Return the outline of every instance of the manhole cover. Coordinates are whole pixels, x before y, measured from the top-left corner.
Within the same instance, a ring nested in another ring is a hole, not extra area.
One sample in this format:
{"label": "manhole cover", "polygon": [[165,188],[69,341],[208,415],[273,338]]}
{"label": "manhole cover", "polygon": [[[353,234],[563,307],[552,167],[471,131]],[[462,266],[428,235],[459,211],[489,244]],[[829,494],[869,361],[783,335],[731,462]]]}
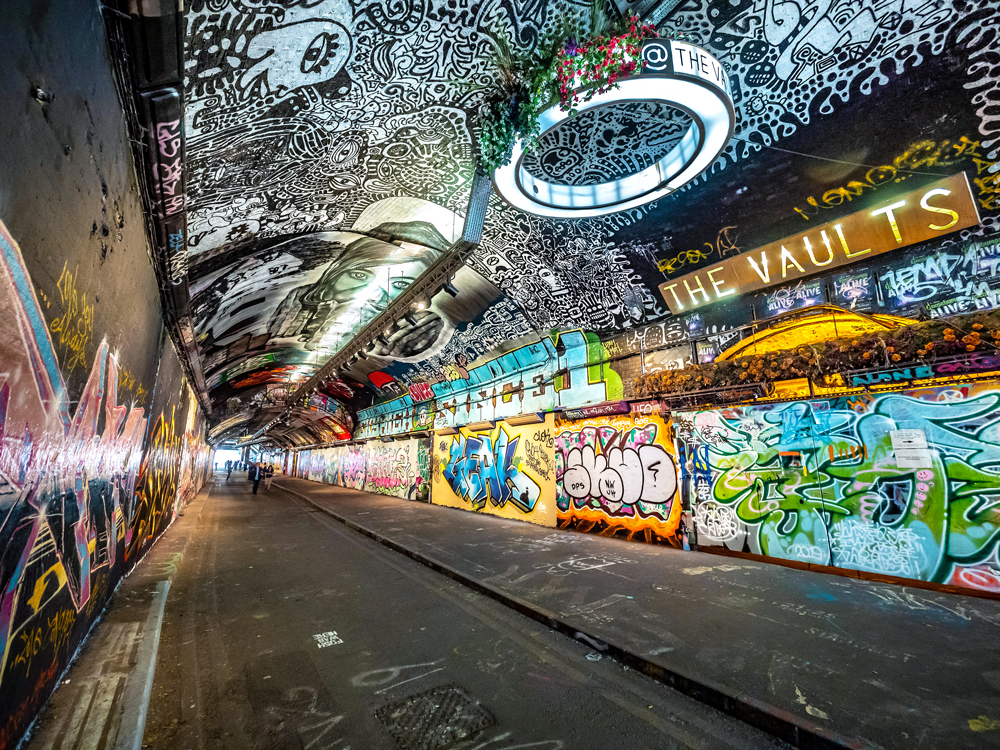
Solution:
{"label": "manhole cover", "polygon": [[439,750],[471,737],[478,732],[495,724],[495,719],[481,704],[457,685],[444,685],[412,696],[404,700],[384,706],[376,711],[376,718],[384,724],[401,750]]}

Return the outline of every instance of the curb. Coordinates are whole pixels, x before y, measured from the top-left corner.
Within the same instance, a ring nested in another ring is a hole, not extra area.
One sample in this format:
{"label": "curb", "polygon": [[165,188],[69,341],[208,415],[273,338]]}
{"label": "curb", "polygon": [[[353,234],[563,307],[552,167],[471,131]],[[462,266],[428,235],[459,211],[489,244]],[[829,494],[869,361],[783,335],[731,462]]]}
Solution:
{"label": "curb", "polygon": [[142,742],[152,687],[159,642],[167,597],[170,586],[170,580],[160,580],[156,587],[155,599],[150,608],[143,631],[144,635],[138,650],[138,664],[130,676],[123,692],[122,701],[122,721],[113,750],[140,750]]}
{"label": "curb", "polygon": [[283,491],[296,496],[347,527],[407,557],[560,633],[585,643],[622,664],[699,701],[804,750],[876,750],[878,745],[866,740],[847,737],[801,718],[786,710],[759,700],[747,694],[735,694],[723,685],[704,678],[695,678],[665,667],[623,647],[605,641],[600,637],[583,631],[562,619],[556,614],[485,583],[429,556],[422,554],[338,514],[298,491],[276,484]]}

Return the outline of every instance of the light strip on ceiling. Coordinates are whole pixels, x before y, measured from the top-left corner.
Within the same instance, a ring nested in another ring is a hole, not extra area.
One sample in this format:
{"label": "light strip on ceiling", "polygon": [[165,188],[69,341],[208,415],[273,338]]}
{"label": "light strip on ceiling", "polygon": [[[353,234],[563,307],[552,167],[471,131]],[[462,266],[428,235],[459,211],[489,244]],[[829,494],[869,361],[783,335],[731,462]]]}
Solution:
{"label": "light strip on ceiling", "polygon": [[[516,138],[510,163],[495,170],[492,177],[497,192],[513,207],[534,215],[557,218],[586,218],[631,209],[661,198],[675,191],[709,168],[725,147],[734,131],[735,115],[727,80],[719,83],[681,71],[675,73],[671,64],[656,67],[663,72],[646,72],[620,81],[616,89],[594,95],[589,101],[579,104],[577,112],[637,102],[662,102],[684,111],[691,116],[691,124],[675,146],[653,164],[639,172],[597,185],[573,185],[548,182],[528,173],[524,167],[525,145],[521,138]],[[541,138],[566,122],[571,115],[556,104],[543,111],[539,117]],[[697,55],[704,59],[707,66],[715,65],[720,72],[724,70],[719,62],[707,52],[692,45],[673,43],[665,54]],[[667,42],[657,41],[649,45],[667,50]]]}

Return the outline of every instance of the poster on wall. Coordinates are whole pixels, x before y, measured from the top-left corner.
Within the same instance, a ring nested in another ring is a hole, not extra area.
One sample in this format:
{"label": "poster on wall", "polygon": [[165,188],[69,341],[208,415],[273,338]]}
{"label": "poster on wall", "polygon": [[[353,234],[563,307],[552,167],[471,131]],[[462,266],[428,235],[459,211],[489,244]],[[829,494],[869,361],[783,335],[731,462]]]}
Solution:
{"label": "poster on wall", "polygon": [[893,261],[878,275],[886,307],[898,314],[915,316],[923,312],[935,318],[982,310],[993,309],[1000,305],[1000,280],[996,275],[997,261],[996,248],[991,246],[981,247],[976,243],[954,244],[940,249],[931,249]]}
{"label": "poster on wall", "polygon": [[484,429],[460,428],[458,434],[434,436],[432,503],[556,527],[554,443],[552,414],[547,414],[544,422],[520,426],[514,426],[502,421]]}
{"label": "poster on wall", "polygon": [[557,519],[558,527],[680,547],[679,525],[681,514],[674,449],[667,424],[659,414],[632,413],[571,421],[556,419],[554,434]]}
{"label": "poster on wall", "polygon": [[839,273],[833,276],[831,280],[832,300],[834,304],[849,310],[864,311],[870,311],[874,309],[877,303],[876,294],[876,278],[872,268],[866,266]]}

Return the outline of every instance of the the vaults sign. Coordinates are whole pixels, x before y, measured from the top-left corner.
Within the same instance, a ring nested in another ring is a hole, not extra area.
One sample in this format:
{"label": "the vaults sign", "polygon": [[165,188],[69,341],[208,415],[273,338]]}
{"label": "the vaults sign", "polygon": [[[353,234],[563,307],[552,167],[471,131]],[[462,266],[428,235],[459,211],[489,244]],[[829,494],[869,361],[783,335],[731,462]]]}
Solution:
{"label": "the vaults sign", "polygon": [[671,312],[675,314],[734,297],[740,294],[788,282],[947,234],[979,224],[979,217],[966,175],[962,173],[899,196],[878,206],[851,214],[837,221],[817,226],[805,232],[719,262],[660,285],[660,289]]}

